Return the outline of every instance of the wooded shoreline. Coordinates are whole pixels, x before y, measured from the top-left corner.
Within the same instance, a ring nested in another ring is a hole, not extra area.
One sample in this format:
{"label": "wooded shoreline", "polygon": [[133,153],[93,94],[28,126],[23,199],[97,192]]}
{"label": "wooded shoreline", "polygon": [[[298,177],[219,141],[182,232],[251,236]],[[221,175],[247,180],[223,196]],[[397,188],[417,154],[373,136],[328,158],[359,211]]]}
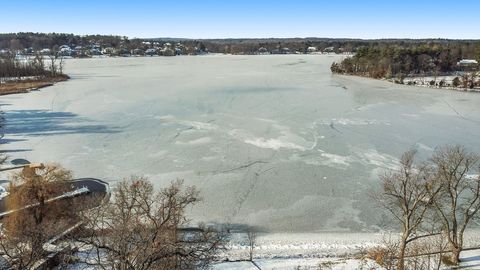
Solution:
{"label": "wooded shoreline", "polygon": [[61,74],[63,75],[58,75],[54,77],[45,77],[36,79],[18,80],[9,81],[0,83],[0,96],[3,95],[26,93],[50,86],[51,86],[59,82],[65,81],[71,78],[67,75]]}
{"label": "wooded shoreline", "polygon": [[336,74],[351,75],[384,80],[403,85],[424,86],[431,88],[436,88],[476,92],[480,91],[480,45],[474,47],[467,47],[456,44],[441,45],[437,44],[421,44],[414,46],[384,45],[366,46],[358,49],[355,55],[346,58],[339,62],[334,62],[331,66],[332,73]]}

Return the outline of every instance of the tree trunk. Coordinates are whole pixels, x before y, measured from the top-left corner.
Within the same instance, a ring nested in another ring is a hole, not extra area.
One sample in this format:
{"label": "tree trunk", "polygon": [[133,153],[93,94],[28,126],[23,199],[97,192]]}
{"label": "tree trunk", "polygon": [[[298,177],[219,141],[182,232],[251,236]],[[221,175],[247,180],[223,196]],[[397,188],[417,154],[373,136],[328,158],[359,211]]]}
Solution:
{"label": "tree trunk", "polygon": [[398,258],[397,265],[397,269],[400,270],[404,270],[405,266],[405,262],[404,257],[405,257],[406,241],[402,239],[401,243],[400,244]]}
{"label": "tree trunk", "polygon": [[457,247],[453,247],[455,248],[452,248],[452,253],[451,257],[452,263],[455,263],[453,264],[458,265],[460,261],[460,258],[461,248]]}

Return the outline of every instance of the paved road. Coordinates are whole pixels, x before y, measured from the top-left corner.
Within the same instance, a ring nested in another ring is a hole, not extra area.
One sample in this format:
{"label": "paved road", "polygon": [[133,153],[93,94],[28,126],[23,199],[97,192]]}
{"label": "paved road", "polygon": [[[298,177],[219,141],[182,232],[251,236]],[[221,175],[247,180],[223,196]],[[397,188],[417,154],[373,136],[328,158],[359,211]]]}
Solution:
{"label": "paved road", "polygon": [[[76,179],[66,182],[72,185],[69,191],[72,191],[86,187],[88,188],[88,192],[74,196],[77,197],[85,197],[85,200],[92,199],[94,200],[95,204],[90,204],[93,206],[97,206],[105,199],[109,199],[110,191],[109,184],[99,179],[91,178],[79,178],[81,179]],[[9,211],[14,209],[9,209],[6,205],[6,200],[7,196],[0,200],[0,218],[3,213]],[[54,194],[53,197],[63,195],[61,194]]]}

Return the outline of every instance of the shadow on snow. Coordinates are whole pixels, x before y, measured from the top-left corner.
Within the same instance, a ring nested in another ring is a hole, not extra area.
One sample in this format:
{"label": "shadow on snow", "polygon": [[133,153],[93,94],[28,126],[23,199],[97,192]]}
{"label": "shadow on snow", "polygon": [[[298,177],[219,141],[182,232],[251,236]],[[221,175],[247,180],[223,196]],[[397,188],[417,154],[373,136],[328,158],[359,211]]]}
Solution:
{"label": "shadow on snow", "polygon": [[[88,119],[69,112],[57,112],[45,110],[12,110],[4,112],[5,123],[4,124],[3,132],[5,136],[13,135],[26,136],[47,136],[54,135],[77,134],[100,133],[118,133],[119,129],[115,127],[109,127],[105,125],[98,124]],[[3,139],[0,143],[7,143],[12,142],[15,140],[7,139]]]}

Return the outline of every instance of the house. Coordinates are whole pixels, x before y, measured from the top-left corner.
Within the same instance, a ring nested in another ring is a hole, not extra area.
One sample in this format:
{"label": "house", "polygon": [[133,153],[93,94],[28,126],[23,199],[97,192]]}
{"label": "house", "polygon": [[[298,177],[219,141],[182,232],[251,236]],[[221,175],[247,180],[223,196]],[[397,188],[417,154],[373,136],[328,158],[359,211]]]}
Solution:
{"label": "house", "polygon": [[145,51],[145,55],[151,56],[159,54],[158,53],[158,52],[156,48],[150,48]]}
{"label": "house", "polygon": [[271,51],[271,54],[280,54],[281,53],[280,49],[275,49]]}
{"label": "house", "polygon": [[179,43],[178,42],[175,46],[175,52],[177,55],[181,55],[185,54],[186,50],[186,48],[183,44]]}
{"label": "house", "polygon": [[478,65],[478,61],[471,59],[463,59],[458,62],[457,61],[457,65],[461,66],[465,66]]}
{"label": "house", "polygon": [[144,50],[139,48],[135,48],[132,52],[132,54],[137,56],[141,56],[145,55],[145,51]]}
{"label": "house", "polygon": [[130,50],[129,50],[126,48],[120,48],[119,53],[119,55],[126,57],[130,56],[131,54]]}
{"label": "house", "polygon": [[323,51],[323,53],[333,53],[335,49],[332,45],[331,47],[326,47]]}
{"label": "house", "polygon": [[262,54],[260,55],[268,54],[269,54],[269,53],[268,49],[264,47],[260,47],[257,51],[257,54]]}
{"label": "house", "polygon": [[66,46],[66,47],[62,45],[59,49],[59,55],[64,56],[72,56],[73,54],[73,53],[72,49],[68,46]]}
{"label": "house", "polygon": [[169,48],[165,48],[161,50],[160,51],[160,55],[167,56],[175,56],[175,51]]}
{"label": "house", "polygon": [[96,48],[92,48],[90,51],[91,56],[92,55],[97,55],[95,56],[102,55],[102,53],[100,49]]}
{"label": "house", "polygon": [[45,55],[51,55],[51,50],[49,48],[45,48],[41,50],[40,49],[40,54]]}
{"label": "house", "polygon": [[478,61],[471,59],[463,59],[458,62],[457,63],[458,66],[467,67],[473,66],[477,66],[478,65]]}
{"label": "house", "polygon": [[111,47],[105,47],[102,51],[103,54],[108,55],[114,55],[118,52],[117,51],[115,48]]}
{"label": "house", "polygon": [[33,55],[35,51],[34,51],[33,47],[28,47],[30,48],[25,48],[24,50],[24,54],[29,55]]}
{"label": "house", "polygon": [[458,62],[457,61],[457,65],[461,70],[466,71],[473,71],[478,69],[479,65],[478,61],[471,59],[463,59]]}
{"label": "house", "polygon": [[6,49],[1,49],[0,51],[0,55],[6,55],[10,53],[10,50]]}
{"label": "house", "polygon": [[307,48],[307,52],[309,53],[313,53],[317,52],[317,48],[312,46],[311,46]]}

